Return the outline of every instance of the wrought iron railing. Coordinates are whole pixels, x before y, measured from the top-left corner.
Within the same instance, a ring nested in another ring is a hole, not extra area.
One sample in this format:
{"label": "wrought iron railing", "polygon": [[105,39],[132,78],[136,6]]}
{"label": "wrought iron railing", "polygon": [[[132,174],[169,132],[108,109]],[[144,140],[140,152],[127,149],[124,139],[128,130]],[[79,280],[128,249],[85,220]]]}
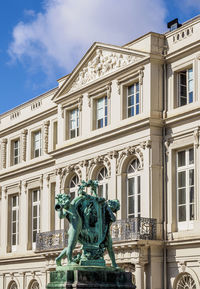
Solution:
{"label": "wrought iron railing", "polygon": [[156,219],[139,217],[134,218],[119,220],[112,224],[111,229],[111,236],[114,242],[126,240],[155,240],[156,238],[156,225],[157,227]]}
{"label": "wrought iron railing", "polygon": [[[112,224],[110,233],[114,243],[121,241],[138,240],[156,240],[156,228],[157,226],[156,219],[139,217],[135,217],[135,218],[119,220]],[[67,244],[67,234],[62,230],[53,231],[40,233],[37,234],[36,243],[36,252],[56,250],[63,249]]]}
{"label": "wrought iron railing", "polygon": [[46,251],[63,249],[67,244],[67,236],[64,230],[54,230],[56,231],[51,231],[40,233],[37,234],[36,239],[36,252],[39,251]]}

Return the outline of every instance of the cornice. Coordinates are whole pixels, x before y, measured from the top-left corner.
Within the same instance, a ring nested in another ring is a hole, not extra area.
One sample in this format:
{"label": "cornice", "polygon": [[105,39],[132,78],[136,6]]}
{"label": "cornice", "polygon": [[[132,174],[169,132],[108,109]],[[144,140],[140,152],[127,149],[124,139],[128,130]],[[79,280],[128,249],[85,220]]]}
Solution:
{"label": "cornice", "polygon": [[[186,46],[182,46],[180,49],[176,49],[176,50],[170,53],[166,53],[168,54],[165,56],[166,61],[173,62],[175,57],[176,58],[178,58],[176,59],[182,58],[184,53],[186,53],[190,52],[191,55],[191,50],[193,50],[199,48],[200,44],[200,40],[196,40],[198,41],[191,43]],[[199,50],[200,49],[196,50],[199,51]]]}
{"label": "cornice", "polygon": [[57,106],[54,107],[46,111],[41,112],[40,114],[35,114],[37,115],[31,116],[31,117],[21,121],[21,122],[16,123],[11,126],[0,131],[0,139],[8,134],[12,133],[13,129],[15,131],[19,129],[23,129],[25,126],[25,128],[31,124],[45,119],[50,116],[56,113],[57,113]]}
{"label": "cornice", "polygon": [[173,115],[171,112],[171,116],[168,112],[166,118],[164,118],[164,121],[165,125],[170,125],[174,124],[179,126],[181,121],[182,123],[190,119],[190,121],[191,123],[191,120],[197,118],[199,119],[200,115],[200,107],[197,106],[197,105],[189,110],[188,109],[187,107],[187,111],[179,112],[176,113],[176,109],[175,108]]}
{"label": "cornice", "polygon": [[75,150],[82,150],[83,146],[87,147],[91,147],[91,145],[99,144],[100,140],[105,142],[110,140],[109,139],[117,138],[120,134],[121,136],[130,132],[133,133],[139,131],[145,127],[148,128],[151,126],[163,127],[163,123],[161,119],[155,119],[147,117],[144,117],[143,119],[133,122],[126,124],[123,123],[120,127],[119,125],[110,129],[105,130],[100,133],[90,137],[91,138],[81,138],[80,136],[77,142],[70,143],[68,146],[67,144],[62,146],[62,147],[48,153],[55,157],[55,158],[63,154],[70,154],[71,152],[75,152]]}
{"label": "cornice", "polygon": [[4,181],[4,179],[6,179],[20,175],[20,176],[25,173],[26,174],[33,171],[33,170],[38,169],[38,170],[45,167],[43,166],[54,165],[55,165],[55,161],[50,154],[49,156],[42,159],[37,162],[32,163],[28,162],[21,163],[21,167],[18,167],[17,169],[13,166],[6,169],[0,171],[0,181]]}

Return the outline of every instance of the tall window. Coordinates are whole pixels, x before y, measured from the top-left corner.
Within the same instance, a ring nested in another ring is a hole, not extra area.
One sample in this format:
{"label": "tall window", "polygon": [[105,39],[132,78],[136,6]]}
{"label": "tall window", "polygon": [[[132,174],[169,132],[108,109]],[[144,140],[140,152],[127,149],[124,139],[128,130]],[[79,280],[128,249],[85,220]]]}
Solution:
{"label": "tall window", "polygon": [[192,227],[192,222],[195,218],[195,214],[194,210],[195,210],[194,187],[194,150],[195,149],[191,148],[190,149],[179,151],[177,154],[177,210],[178,228],[181,229],[187,229],[191,227]]}
{"label": "tall window", "polygon": [[12,154],[13,160],[13,165],[15,165],[19,163],[20,161],[20,141],[18,140],[14,140],[12,144],[12,148],[13,150]]}
{"label": "tall window", "polygon": [[140,164],[138,159],[134,159],[129,165],[128,167],[127,174],[127,217],[129,218],[136,217],[140,217],[141,215],[141,175],[139,170]]}
{"label": "tall window", "polygon": [[108,113],[107,100],[107,96],[97,99],[96,104],[96,112],[97,114],[96,119],[96,128],[101,128],[107,126],[108,122]]}
{"label": "tall window", "polygon": [[33,156],[34,158],[37,157],[41,156],[42,148],[42,144],[41,131],[36,131],[38,132],[34,132],[33,137]]}
{"label": "tall window", "polygon": [[37,190],[32,191],[32,242],[35,243],[36,243],[36,234],[40,232],[40,190],[37,189]]}
{"label": "tall window", "polygon": [[77,108],[75,109],[71,111],[70,110],[69,117],[69,126],[70,124],[69,131],[69,138],[73,138],[79,136],[79,109]]}
{"label": "tall window", "polygon": [[107,168],[105,167],[103,167],[100,171],[97,177],[98,181],[98,196],[101,197],[105,198],[107,201],[108,197],[108,175]]}
{"label": "tall window", "polygon": [[139,87],[139,82],[137,82],[132,85],[127,87],[127,116],[130,117],[136,115],[140,113],[140,104]]}
{"label": "tall window", "polygon": [[193,102],[193,68],[189,68],[191,69],[184,70],[178,73],[178,105],[181,106],[188,104]]}
{"label": "tall window", "polygon": [[71,199],[74,199],[78,190],[79,178],[77,175],[77,174],[73,176],[70,182],[69,189],[69,191],[71,195]]}
{"label": "tall window", "polygon": [[12,196],[11,201],[11,243],[12,251],[15,251],[17,246],[19,242],[19,198],[16,194],[16,196]]}

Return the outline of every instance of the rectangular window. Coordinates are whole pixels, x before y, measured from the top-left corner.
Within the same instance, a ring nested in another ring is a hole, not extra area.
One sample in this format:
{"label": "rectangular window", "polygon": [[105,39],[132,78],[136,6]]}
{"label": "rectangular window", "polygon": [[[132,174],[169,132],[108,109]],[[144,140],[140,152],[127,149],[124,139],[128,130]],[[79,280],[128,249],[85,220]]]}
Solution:
{"label": "rectangular window", "polygon": [[18,164],[20,161],[20,141],[18,140],[14,140],[12,143],[12,151],[13,163],[12,161],[13,165],[14,165]]}
{"label": "rectangular window", "polygon": [[178,225],[179,229],[186,229],[190,228],[191,221],[192,222],[195,218],[195,214],[194,209],[195,211],[194,189],[194,150],[195,149],[191,148],[186,150],[180,151],[177,154],[177,213]]}
{"label": "rectangular window", "polygon": [[141,185],[141,181],[140,176],[136,176],[132,177],[128,177],[128,203],[128,218],[139,217],[140,217],[141,213],[141,191],[140,187]]}
{"label": "rectangular window", "polygon": [[140,101],[139,86],[139,82],[137,82],[127,87],[127,116],[130,117],[134,116],[140,113]]}
{"label": "rectangular window", "polygon": [[32,191],[32,242],[35,243],[36,243],[36,234],[40,232],[40,190],[36,190]]}
{"label": "rectangular window", "polygon": [[194,84],[193,77],[193,68],[189,68],[191,69],[184,70],[179,72],[178,75],[178,105],[181,106],[188,104],[193,102],[193,88]]}
{"label": "rectangular window", "polygon": [[107,96],[97,99],[96,104],[96,114],[97,112],[96,121],[96,128],[101,128],[107,126],[108,122],[108,109],[107,100]]}
{"label": "rectangular window", "polygon": [[19,242],[19,198],[16,194],[16,196],[11,197],[11,243],[12,251],[15,251],[17,246]]}
{"label": "rectangular window", "polygon": [[42,144],[41,131],[36,131],[38,132],[34,132],[33,135],[33,156],[34,158],[37,157],[41,156],[42,148]]}
{"label": "rectangular window", "polygon": [[79,109],[77,108],[72,110],[69,113],[69,138],[74,138],[78,136],[79,136]]}

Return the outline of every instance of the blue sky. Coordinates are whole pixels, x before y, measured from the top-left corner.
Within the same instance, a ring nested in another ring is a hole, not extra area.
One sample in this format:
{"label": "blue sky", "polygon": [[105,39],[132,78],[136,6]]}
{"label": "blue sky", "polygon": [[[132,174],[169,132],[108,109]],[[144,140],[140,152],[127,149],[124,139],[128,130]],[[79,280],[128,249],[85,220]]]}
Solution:
{"label": "blue sky", "polygon": [[56,80],[71,71],[81,59],[93,42],[98,41],[113,44],[121,45],[132,40],[149,31],[153,31],[161,33],[167,31],[166,24],[167,22],[177,17],[181,23],[199,14],[200,14],[200,0],[165,1],[161,0],[92,0],[45,0],[41,1],[37,0],[7,0],[1,1],[0,12],[0,33],[1,37],[0,44],[0,114],[7,111],[52,88],[58,85]]}

